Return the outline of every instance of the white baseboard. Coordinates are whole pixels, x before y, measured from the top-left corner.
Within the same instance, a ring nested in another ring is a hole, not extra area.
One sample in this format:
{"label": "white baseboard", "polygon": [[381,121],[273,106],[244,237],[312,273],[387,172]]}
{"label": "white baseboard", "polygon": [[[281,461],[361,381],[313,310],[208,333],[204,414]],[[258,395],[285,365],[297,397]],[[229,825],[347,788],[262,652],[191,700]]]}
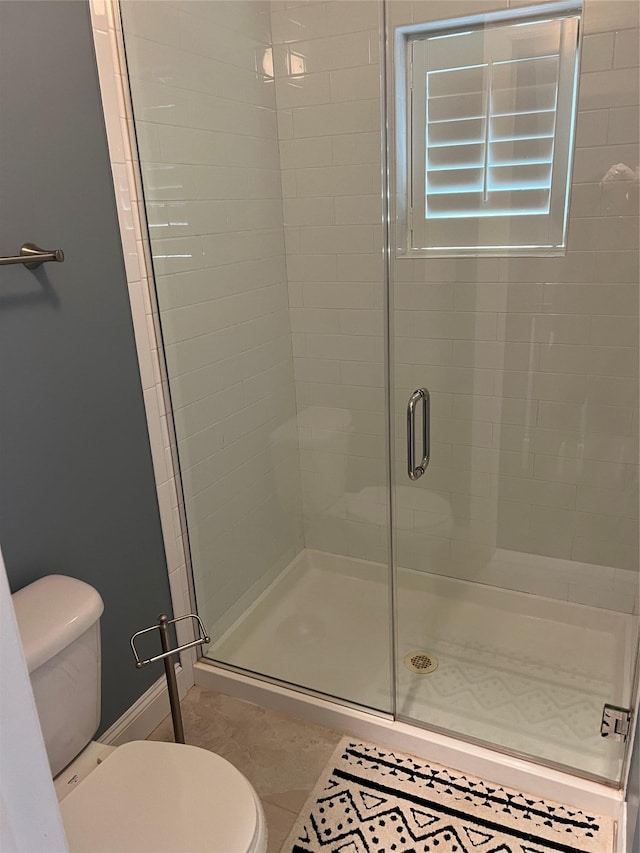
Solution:
{"label": "white baseboard", "polygon": [[630,841],[627,838],[627,812],[626,803],[623,802],[616,828],[616,833],[614,847],[614,853],[631,853]]}
{"label": "white baseboard", "polygon": [[[170,713],[170,706],[166,681],[164,677],[157,680],[98,740],[102,743],[113,746],[119,746],[130,741],[146,739],[151,733]],[[193,685],[189,683],[187,672],[181,667],[176,665],[176,674],[180,699],[183,699],[188,689]]]}

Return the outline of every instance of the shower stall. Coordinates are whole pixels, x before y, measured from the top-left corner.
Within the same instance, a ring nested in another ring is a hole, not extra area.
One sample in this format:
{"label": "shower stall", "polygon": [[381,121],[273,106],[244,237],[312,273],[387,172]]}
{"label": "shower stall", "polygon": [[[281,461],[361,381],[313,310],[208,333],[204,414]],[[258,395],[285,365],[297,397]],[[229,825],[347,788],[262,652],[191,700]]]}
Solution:
{"label": "shower stall", "polygon": [[632,0],[523,3],[519,0],[205,0],[120,0],[156,293],[182,489],[182,515],[197,608],[212,637],[206,661],[613,785],[621,784],[626,753],[621,731],[635,694],[638,612],[638,5]]}

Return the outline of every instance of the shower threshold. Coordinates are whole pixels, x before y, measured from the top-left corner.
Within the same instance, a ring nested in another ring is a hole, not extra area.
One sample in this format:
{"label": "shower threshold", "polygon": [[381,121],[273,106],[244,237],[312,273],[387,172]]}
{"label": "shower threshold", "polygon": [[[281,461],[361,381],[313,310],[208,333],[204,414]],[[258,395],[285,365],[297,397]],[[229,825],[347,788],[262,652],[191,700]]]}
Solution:
{"label": "shower threshold", "polygon": [[[567,769],[610,783],[620,778],[623,753],[620,745],[600,737],[599,726],[603,704],[629,695],[634,634],[633,616],[399,567],[396,586],[396,714],[397,718]],[[208,659],[384,713],[391,711],[391,687],[388,568],[381,564],[305,549],[207,651]],[[403,664],[404,658],[416,649],[426,649],[438,659],[438,668],[427,675],[411,673]],[[212,669],[207,663],[198,665],[198,681],[209,686]],[[233,681],[233,673],[218,668],[219,678]],[[356,710],[380,725],[390,722]],[[249,680],[265,689],[265,681]]]}

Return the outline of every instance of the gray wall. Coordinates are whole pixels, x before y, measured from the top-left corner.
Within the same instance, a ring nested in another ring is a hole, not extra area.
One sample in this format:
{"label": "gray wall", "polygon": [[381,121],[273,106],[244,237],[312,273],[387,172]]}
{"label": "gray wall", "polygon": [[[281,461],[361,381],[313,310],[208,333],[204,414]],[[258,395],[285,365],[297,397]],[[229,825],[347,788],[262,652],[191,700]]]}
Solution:
{"label": "gray wall", "polygon": [[48,264],[33,273],[20,266],[0,266],[0,538],[12,592],[46,573],[63,573],[93,584],[104,598],[102,730],[112,724],[163,672],[158,666],[136,671],[128,644],[130,633],[153,623],[159,613],[170,609],[169,589],[114,198],[87,3],[68,0],[53,2],[0,1],[0,255],[16,254],[24,241],[65,250],[65,264]]}

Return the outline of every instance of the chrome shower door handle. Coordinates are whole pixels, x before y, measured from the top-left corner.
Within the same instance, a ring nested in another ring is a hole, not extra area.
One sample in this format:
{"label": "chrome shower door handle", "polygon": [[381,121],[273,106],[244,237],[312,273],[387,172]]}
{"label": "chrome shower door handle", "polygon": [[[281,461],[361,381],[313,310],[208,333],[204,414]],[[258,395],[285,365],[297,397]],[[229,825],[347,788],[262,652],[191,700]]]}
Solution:
{"label": "chrome shower door handle", "polygon": [[[429,463],[430,455],[430,396],[427,388],[419,388],[409,398],[407,409],[407,452],[408,476],[410,480],[415,481],[423,475]],[[417,405],[422,400],[423,419],[422,426],[422,459],[420,465],[415,465],[415,413]]]}

